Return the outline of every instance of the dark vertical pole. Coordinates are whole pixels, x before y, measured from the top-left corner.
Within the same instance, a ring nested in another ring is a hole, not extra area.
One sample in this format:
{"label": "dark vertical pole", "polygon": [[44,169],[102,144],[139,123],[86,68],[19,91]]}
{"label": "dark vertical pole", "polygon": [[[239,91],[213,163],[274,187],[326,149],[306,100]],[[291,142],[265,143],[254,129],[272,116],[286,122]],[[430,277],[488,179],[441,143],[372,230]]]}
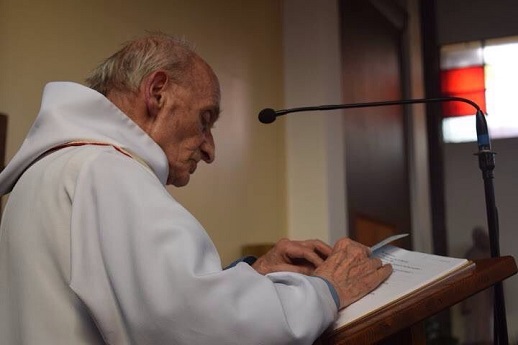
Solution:
{"label": "dark vertical pole", "polygon": [[[426,105],[427,129],[429,149],[430,187],[431,196],[433,245],[434,253],[441,255],[448,255],[448,251],[446,227],[445,195],[444,188],[443,146],[441,123],[441,105],[438,103],[430,103]],[[439,46],[437,38],[436,21],[436,6],[434,0],[426,0],[420,2],[421,9],[422,43],[423,56],[425,96],[427,98],[441,97],[440,86],[440,57]]]}
{"label": "dark vertical pole", "polygon": [[[437,103],[430,103],[426,105],[427,133],[428,137],[430,186],[433,252],[440,255],[448,255],[448,248],[446,226],[444,175],[443,148],[441,121],[441,105]],[[423,67],[425,98],[441,97],[440,84],[440,52],[437,34],[436,15],[436,0],[422,0],[420,3]],[[451,317],[448,309],[429,319],[427,336],[431,343],[447,343],[447,339],[451,338]]]}

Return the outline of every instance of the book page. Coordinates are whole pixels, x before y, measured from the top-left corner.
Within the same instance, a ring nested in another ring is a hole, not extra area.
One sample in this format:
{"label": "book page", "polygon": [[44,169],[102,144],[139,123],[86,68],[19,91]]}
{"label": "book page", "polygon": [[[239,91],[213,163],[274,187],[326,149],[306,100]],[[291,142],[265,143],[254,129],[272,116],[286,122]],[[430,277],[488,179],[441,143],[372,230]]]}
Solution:
{"label": "book page", "polygon": [[468,264],[469,260],[441,256],[411,251],[389,245],[386,245],[379,248],[372,253],[373,256],[380,258],[383,262],[392,264],[393,272],[390,277],[376,289],[358,301],[352,304],[339,312],[339,316],[334,325],[334,328],[340,327],[356,320],[362,317],[431,283]]}

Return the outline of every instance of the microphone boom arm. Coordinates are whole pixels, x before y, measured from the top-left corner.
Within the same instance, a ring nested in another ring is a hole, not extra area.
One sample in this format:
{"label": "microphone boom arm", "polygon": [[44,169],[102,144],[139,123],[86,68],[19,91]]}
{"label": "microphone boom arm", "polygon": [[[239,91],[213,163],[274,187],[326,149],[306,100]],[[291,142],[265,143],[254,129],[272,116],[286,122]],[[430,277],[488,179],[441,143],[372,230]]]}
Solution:
{"label": "microphone boom arm", "polygon": [[326,105],[316,106],[300,107],[296,108],[286,109],[275,111],[276,116],[281,116],[292,112],[315,111],[356,108],[386,106],[395,105],[434,103],[452,101],[458,101],[470,104],[478,111],[480,108],[477,104],[470,100],[465,98],[457,97],[441,97],[439,98],[413,99],[409,99],[392,101],[382,101],[376,102],[356,103],[346,104]]}

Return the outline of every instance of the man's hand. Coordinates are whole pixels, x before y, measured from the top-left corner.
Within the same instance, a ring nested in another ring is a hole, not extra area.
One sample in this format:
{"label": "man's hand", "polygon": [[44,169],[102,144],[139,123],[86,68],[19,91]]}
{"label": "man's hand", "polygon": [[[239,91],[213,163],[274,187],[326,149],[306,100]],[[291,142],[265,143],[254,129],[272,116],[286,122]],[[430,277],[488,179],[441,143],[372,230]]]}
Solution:
{"label": "man's hand", "polygon": [[283,239],[276,243],[274,247],[264,255],[258,258],[252,266],[259,273],[264,274],[282,271],[286,271],[300,273],[308,275],[312,275],[315,269],[320,266],[331,253],[332,249],[330,246],[319,240],[293,241],[287,239]]}
{"label": "man's hand", "polygon": [[390,264],[384,265],[380,259],[370,257],[370,249],[363,245],[347,238],[343,238],[337,242],[333,248],[332,252],[324,262],[315,269],[313,275],[321,277],[329,281],[335,288],[340,300],[340,309],[345,307],[358,300],[373,290],[385,280],[392,272],[392,268]]}

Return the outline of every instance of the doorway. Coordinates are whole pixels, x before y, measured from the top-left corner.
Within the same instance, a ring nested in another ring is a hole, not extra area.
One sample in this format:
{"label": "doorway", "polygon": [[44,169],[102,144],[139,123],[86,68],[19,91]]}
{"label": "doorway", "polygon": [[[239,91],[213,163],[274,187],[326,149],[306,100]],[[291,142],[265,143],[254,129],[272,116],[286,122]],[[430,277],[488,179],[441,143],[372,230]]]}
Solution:
{"label": "doorway", "polygon": [[[349,233],[352,238],[367,245],[371,245],[389,235],[401,233],[411,233],[411,223],[409,173],[407,155],[407,141],[404,108],[400,106],[383,107],[356,109],[347,111],[344,116],[345,149],[346,161],[346,180],[348,204]],[[395,24],[376,6],[370,1],[360,0],[340,0],[342,60],[343,98],[345,103],[398,100],[403,98],[402,53],[402,28]],[[397,245],[409,248],[411,241],[407,238]]]}

